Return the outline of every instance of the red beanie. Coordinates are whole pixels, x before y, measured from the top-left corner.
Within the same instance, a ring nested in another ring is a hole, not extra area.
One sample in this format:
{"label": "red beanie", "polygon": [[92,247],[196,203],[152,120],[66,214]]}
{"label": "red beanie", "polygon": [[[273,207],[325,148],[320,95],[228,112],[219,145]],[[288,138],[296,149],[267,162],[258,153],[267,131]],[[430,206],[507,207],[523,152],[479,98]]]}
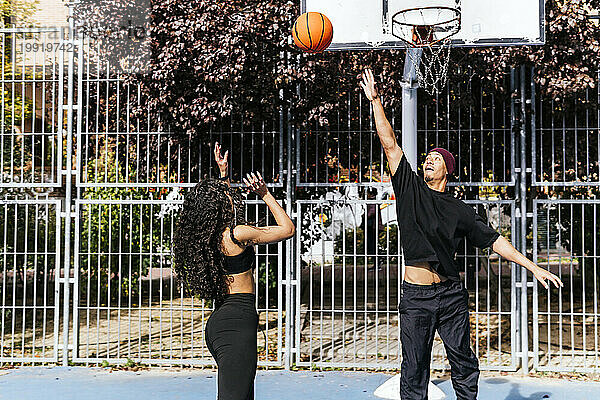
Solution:
{"label": "red beanie", "polygon": [[430,150],[428,154],[432,152],[437,152],[441,154],[443,158],[449,175],[453,174],[455,166],[455,159],[453,155],[447,150],[442,148],[435,148],[431,150]]}

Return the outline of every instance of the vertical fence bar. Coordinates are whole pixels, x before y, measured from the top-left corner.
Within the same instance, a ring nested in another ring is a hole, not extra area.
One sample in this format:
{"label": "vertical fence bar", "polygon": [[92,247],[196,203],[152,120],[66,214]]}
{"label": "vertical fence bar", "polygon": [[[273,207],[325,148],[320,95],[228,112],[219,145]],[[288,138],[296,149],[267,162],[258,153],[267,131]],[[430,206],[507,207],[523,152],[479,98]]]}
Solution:
{"label": "vertical fence bar", "polygon": [[[65,231],[64,240],[64,255],[65,259],[64,270],[64,303],[63,327],[64,331],[63,335],[63,367],[68,365],[69,346],[71,293],[70,289],[71,245],[70,241],[71,237],[71,218],[72,176],[73,172],[72,167],[73,139],[73,91],[74,81],[73,77],[74,61],[74,51],[68,51],[67,102],[67,137],[65,182],[66,186],[65,201],[64,227]],[[73,14],[73,8],[69,6],[69,20],[68,43],[75,44]],[[60,120],[61,126],[64,121]],[[61,98],[61,103],[65,100]]]}
{"label": "vertical fence bar", "polygon": [[[536,87],[534,77],[535,71],[534,67],[530,67],[530,73],[531,107],[530,111],[531,125],[531,143],[532,159],[531,178],[532,186],[535,186],[536,176],[536,137],[537,133],[536,126]],[[539,364],[539,320],[538,285],[534,279],[532,287],[533,299],[532,298],[533,316],[533,369],[536,370]],[[533,260],[537,265],[538,259],[538,220],[537,216],[538,210],[538,205],[534,198],[533,205],[533,223],[532,227],[533,231]]]}
{"label": "vertical fence bar", "polygon": [[[62,162],[62,154],[63,152],[62,145],[64,130],[64,51],[59,51],[59,63],[58,67],[59,71],[58,88],[58,96],[57,100],[58,104],[58,110],[57,127],[59,134],[60,152],[59,177],[59,181],[62,182],[62,179],[68,180],[68,177],[64,177],[64,172]],[[69,345],[65,341],[64,336],[68,336],[68,332],[65,333],[66,329],[63,328],[63,349],[62,353],[63,361],[63,365],[65,365],[68,349],[65,348]],[[63,265],[58,264],[56,270],[56,274],[55,278],[58,283],[57,288],[58,292],[60,292],[61,275]],[[62,45],[65,35],[64,28],[61,28],[59,39]],[[67,263],[69,260],[68,254],[63,254],[63,263]],[[64,202],[65,213],[68,207],[68,203]],[[68,309],[62,311],[68,314]],[[58,216],[62,219],[62,213]]]}
{"label": "vertical fence bar", "polygon": [[[512,270],[511,289],[511,302],[514,303],[514,312],[511,319],[514,329],[514,339],[516,343],[516,353],[520,353],[522,349],[521,333],[522,329],[521,325],[522,321],[520,317],[521,309],[520,294],[522,293],[517,289],[520,282],[520,275],[516,275],[521,271],[517,269],[514,263],[511,266]],[[518,170],[516,167],[517,156],[516,147],[517,141],[513,138],[516,136],[517,116],[516,102],[517,82],[517,72],[516,68],[512,68],[510,73],[511,89],[512,96],[511,97],[511,154],[513,162],[512,170],[513,180],[516,184],[518,181]],[[521,216],[521,209],[517,203],[516,212],[512,227],[512,233],[514,237],[513,243],[518,249],[520,242],[521,231],[517,227],[516,220],[520,220]],[[520,198],[519,193],[516,187],[515,192],[518,201]]]}
{"label": "vertical fence bar", "polygon": [[[520,237],[521,241],[520,246],[520,251],[526,255],[527,245],[527,179],[526,156],[526,105],[525,66],[520,67],[520,99],[521,103],[520,138],[520,180],[519,184],[520,192],[519,196],[521,213],[520,226]],[[528,301],[527,296],[528,280],[527,271],[524,267],[520,267],[521,275],[521,324],[522,328],[521,332],[522,348],[522,370],[523,374],[528,374],[528,368]]]}
{"label": "vertical fence bar", "polygon": [[[73,32],[74,37],[77,41],[76,49],[77,51],[77,74],[76,127],[76,142],[79,149],[75,155],[75,180],[77,183],[81,181],[81,175],[83,171],[81,150],[83,147],[82,128],[83,106],[83,87],[84,53],[83,49],[84,41],[77,32]],[[77,256],[79,249],[79,230],[76,226],[75,230],[74,255],[73,309],[73,352],[72,358],[78,358],[79,344],[79,260]],[[75,203],[75,225],[78,226],[80,222],[79,205]],[[89,97],[89,90],[87,94]],[[78,194],[76,198],[80,197]]]}
{"label": "vertical fence bar", "polygon": [[[294,313],[296,312],[295,307],[295,303],[292,288],[292,283],[295,279],[293,272],[293,244],[289,240],[285,245],[285,277],[286,281],[285,292],[285,338],[284,369],[289,370],[293,362],[292,350],[294,346],[295,330],[296,328],[293,323],[295,320]],[[292,194],[293,190],[292,157],[292,144],[294,140],[293,135],[294,131],[289,123],[286,128],[287,137],[286,138],[286,166],[283,174],[285,181],[286,192],[285,199],[285,205],[286,213],[290,216],[294,215],[292,207],[294,199]],[[281,107],[280,114],[280,128],[281,137],[280,142],[283,142],[284,122],[284,111]],[[286,111],[287,122],[290,117],[289,108]],[[283,92],[280,96],[283,97]]]}

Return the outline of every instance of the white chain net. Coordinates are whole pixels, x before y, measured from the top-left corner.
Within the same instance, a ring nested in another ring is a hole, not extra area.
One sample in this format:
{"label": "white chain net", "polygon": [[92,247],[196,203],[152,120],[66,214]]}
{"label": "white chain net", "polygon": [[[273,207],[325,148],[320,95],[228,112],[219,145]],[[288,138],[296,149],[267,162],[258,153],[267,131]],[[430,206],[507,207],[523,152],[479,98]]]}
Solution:
{"label": "white chain net", "polygon": [[433,96],[438,95],[445,86],[447,81],[451,48],[451,39],[460,29],[460,0],[436,0],[435,2],[423,3],[418,3],[419,7],[404,9],[395,14],[392,20],[392,34],[406,42],[410,46],[420,48],[423,52],[409,52],[411,60],[414,64],[420,66],[416,69],[419,85]]}
{"label": "white chain net", "polygon": [[[419,60],[418,58],[419,52],[409,52],[410,58],[415,65],[420,65],[416,69],[419,85],[431,95],[434,96],[438,95],[445,86],[447,81],[448,71],[451,49],[451,40],[447,38],[433,45],[427,45],[422,47],[422,52]],[[415,35],[419,37],[419,43],[425,43],[420,36],[419,29],[415,29]]]}

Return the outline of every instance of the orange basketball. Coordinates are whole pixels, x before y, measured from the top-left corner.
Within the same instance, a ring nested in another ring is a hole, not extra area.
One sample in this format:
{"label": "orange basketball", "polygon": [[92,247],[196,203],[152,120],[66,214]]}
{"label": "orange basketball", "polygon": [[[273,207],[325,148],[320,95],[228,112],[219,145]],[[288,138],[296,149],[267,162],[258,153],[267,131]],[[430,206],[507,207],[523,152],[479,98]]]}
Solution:
{"label": "orange basketball", "polygon": [[331,22],[324,14],[317,12],[307,12],[300,16],[293,25],[292,32],[295,44],[301,49],[307,52],[316,53],[324,51],[331,43],[333,36],[333,28]]}

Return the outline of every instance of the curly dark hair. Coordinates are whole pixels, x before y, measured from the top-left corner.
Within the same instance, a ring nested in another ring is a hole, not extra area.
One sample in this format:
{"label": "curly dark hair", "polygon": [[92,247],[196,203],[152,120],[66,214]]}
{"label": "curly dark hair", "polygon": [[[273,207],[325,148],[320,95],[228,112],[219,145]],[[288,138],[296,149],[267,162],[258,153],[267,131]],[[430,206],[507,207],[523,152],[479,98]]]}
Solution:
{"label": "curly dark hair", "polygon": [[173,266],[179,280],[183,285],[185,290],[206,300],[215,300],[217,304],[222,301],[227,292],[227,283],[224,265],[225,261],[222,246],[223,233],[227,227],[231,229],[238,224],[246,224],[244,217],[244,204],[240,191],[229,187],[226,183],[213,179],[205,179],[187,192],[184,199],[183,208],[179,214],[173,241]]}

